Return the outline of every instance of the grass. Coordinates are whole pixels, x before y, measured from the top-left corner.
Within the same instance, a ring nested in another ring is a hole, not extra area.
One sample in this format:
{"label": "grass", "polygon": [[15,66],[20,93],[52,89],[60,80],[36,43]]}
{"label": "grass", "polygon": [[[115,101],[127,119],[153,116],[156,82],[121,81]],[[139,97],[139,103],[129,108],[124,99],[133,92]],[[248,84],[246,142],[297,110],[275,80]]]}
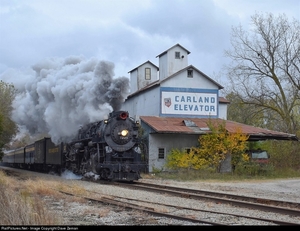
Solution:
{"label": "grass", "polygon": [[206,170],[191,170],[181,169],[179,170],[166,172],[162,171],[158,171],[152,174],[141,174],[144,179],[150,178],[154,179],[156,178],[173,180],[180,181],[240,181],[245,181],[245,180],[249,181],[249,179],[254,180],[264,180],[294,178],[300,178],[300,170],[288,169],[275,169],[271,167],[262,168],[256,167],[252,167],[252,168],[234,172],[235,173],[218,173]]}
{"label": "grass", "polygon": [[38,197],[34,196],[30,196],[26,193],[15,192],[9,188],[0,187],[0,210],[1,208],[0,221],[1,225],[52,225],[57,223],[57,218],[51,214],[45,209],[45,205],[43,203]]}
{"label": "grass", "polygon": [[[63,197],[56,189],[62,188],[61,184],[53,181],[39,180],[26,180],[20,181],[8,176],[2,171],[0,171],[0,225],[56,225],[63,224],[62,217],[58,216],[56,213],[52,212],[48,209],[47,205],[43,199],[46,196],[53,198],[60,199]],[[74,189],[77,191],[80,189]]]}
{"label": "grass", "polygon": [[108,208],[95,209],[94,207],[82,206],[87,201],[83,198],[79,197],[69,197],[64,194],[61,194],[59,191],[76,193],[75,194],[83,197],[89,193],[85,189],[74,182],[71,182],[67,185],[58,181],[54,181],[45,179],[38,179],[18,180],[5,174],[5,172],[0,170],[0,225],[6,225],[8,226],[15,225],[19,226],[24,225],[64,225],[64,217],[55,211],[51,210],[45,200],[55,201],[59,201],[61,206],[66,206],[66,203],[76,203],[81,208],[79,213],[74,214],[80,219],[84,219],[85,216],[91,215],[101,217],[107,216],[112,211]]}

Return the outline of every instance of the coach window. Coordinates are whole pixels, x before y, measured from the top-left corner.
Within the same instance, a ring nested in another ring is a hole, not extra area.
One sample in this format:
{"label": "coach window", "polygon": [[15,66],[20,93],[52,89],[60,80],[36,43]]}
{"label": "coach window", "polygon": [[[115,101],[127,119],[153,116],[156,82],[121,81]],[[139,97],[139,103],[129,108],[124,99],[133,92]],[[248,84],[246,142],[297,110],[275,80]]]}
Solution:
{"label": "coach window", "polygon": [[149,68],[145,68],[145,78],[146,80],[150,80],[151,78],[151,69]]}
{"label": "coach window", "polygon": [[180,59],[180,52],[175,52],[175,59]]}
{"label": "coach window", "polygon": [[193,78],[193,70],[187,70],[187,77],[192,78]]}
{"label": "coach window", "polygon": [[163,148],[159,148],[158,151],[158,159],[164,159],[165,155],[165,149]]}

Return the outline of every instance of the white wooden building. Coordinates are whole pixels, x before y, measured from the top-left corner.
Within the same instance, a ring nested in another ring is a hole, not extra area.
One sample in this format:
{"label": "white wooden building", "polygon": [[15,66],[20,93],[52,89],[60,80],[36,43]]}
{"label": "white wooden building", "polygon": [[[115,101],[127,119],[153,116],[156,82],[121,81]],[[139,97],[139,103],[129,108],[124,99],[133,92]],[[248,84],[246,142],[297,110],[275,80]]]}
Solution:
{"label": "white wooden building", "polygon": [[[149,172],[153,172],[153,170],[165,170],[166,157],[172,148],[184,149],[188,149],[193,146],[197,146],[199,135],[206,133],[208,129],[207,125],[208,119],[219,120],[225,120],[229,131],[236,126],[243,126],[243,128],[250,136],[253,140],[264,139],[275,136],[291,138],[285,134],[267,130],[255,130],[256,128],[227,120],[227,106],[229,102],[224,98],[220,96],[219,92],[223,87],[215,81],[192,65],[189,65],[188,60],[189,51],[179,44],[177,44],[158,55],[159,61],[159,67],[148,61],[129,71],[130,75],[131,91],[124,103],[121,109],[128,111],[130,116],[139,121],[144,130],[147,141],[148,149],[148,156]],[[264,134],[259,136],[256,134]]]}

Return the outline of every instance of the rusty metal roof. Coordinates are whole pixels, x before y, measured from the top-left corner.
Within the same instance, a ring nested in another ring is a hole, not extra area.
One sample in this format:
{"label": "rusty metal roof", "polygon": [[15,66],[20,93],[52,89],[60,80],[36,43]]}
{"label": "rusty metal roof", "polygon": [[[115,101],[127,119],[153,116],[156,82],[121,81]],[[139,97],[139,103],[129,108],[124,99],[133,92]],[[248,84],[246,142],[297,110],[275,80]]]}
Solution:
{"label": "rusty metal roof", "polygon": [[249,140],[264,140],[268,139],[287,140],[293,140],[298,141],[297,135],[275,131],[247,125],[232,121],[220,119],[204,118],[182,118],[168,117],[146,116],[140,116],[141,121],[145,123],[153,129],[157,133],[172,133],[195,134],[205,134],[210,132],[208,125],[210,122],[214,124],[220,124],[225,123],[226,131],[233,133],[237,131],[237,128],[241,129],[242,133],[249,135]]}

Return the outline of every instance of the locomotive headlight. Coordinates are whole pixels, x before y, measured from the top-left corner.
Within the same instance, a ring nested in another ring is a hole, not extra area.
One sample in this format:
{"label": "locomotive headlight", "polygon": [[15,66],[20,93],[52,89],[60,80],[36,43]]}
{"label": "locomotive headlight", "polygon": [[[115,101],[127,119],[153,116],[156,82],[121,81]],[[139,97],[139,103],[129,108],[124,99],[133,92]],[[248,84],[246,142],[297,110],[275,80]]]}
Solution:
{"label": "locomotive headlight", "polygon": [[120,132],[119,133],[120,136],[124,136],[123,137],[128,135],[129,131],[125,129]]}

